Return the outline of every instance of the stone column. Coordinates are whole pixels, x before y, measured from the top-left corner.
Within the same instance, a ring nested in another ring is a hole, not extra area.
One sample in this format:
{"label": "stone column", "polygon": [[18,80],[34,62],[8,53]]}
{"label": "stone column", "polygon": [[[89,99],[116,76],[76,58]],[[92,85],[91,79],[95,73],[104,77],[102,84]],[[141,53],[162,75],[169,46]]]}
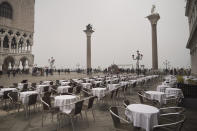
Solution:
{"label": "stone column", "polygon": [[87,40],[87,71],[88,73],[91,69],[91,35],[94,31],[91,29],[93,28],[84,30],[85,34],[86,32]]}
{"label": "stone column", "polygon": [[0,51],[3,52],[3,44],[4,36],[0,36],[1,43],[1,47]]}
{"label": "stone column", "polygon": [[9,53],[11,53],[11,47],[12,37],[8,37],[9,42],[8,40],[9,48]]}
{"label": "stone column", "polygon": [[160,18],[160,15],[158,13],[154,13],[146,17],[149,19],[149,20],[151,24],[152,30],[152,68],[153,70],[157,70],[158,68],[158,59],[157,44],[157,22]]}

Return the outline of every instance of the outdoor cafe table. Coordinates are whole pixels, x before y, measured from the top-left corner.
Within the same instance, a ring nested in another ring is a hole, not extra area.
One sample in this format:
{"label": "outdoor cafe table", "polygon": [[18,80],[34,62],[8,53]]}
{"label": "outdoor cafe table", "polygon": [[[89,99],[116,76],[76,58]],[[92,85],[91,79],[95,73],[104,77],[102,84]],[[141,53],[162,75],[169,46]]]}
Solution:
{"label": "outdoor cafe table", "polygon": [[71,83],[67,81],[63,81],[59,83],[63,86],[67,86]]}
{"label": "outdoor cafe table", "polygon": [[130,104],[132,105],[128,105],[126,111],[125,110],[125,115],[132,121],[133,121],[134,128],[135,127],[140,127],[146,130],[147,131],[148,131],[152,130],[153,126],[158,125],[158,121],[159,109],[158,109],[155,107],[143,104]]}
{"label": "outdoor cafe table", "polygon": [[69,88],[71,88],[71,86],[60,86],[57,88],[57,92],[60,93],[67,93]]}
{"label": "outdoor cafe table", "polygon": [[174,96],[184,98],[182,90],[177,88],[166,88],[165,92],[167,97]]}
{"label": "outdoor cafe table", "polygon": [[107,84],[107,87],[109,90],[110,91],[117,89],[120,85],[118,84]]}
{"label": "outdoor cafe table", "polygon": [[149,94],[150,95],[150,99],[155,100],[156,100],[161,104],[165,103],[165,96],[166,96],[164,92],[154,91],[146,91],[145,94]]}
{"label": "outdoor cafe table", "polygon": [[3,96],[4,92],[7,91],[11,91],[16,92],[18,90],[15,88],[2,88],[0,91],[0,96]]}
{"label": "outdoor cafe table", "polygon": [[23,105],[27,105],[29,101],[29,97],[27,96],[34,94],[38,94],[38,92],[34,91],[26,91],[24,92],[20,92],[19,98],[22,102]]}
{"label": "outdoor cafe table", "polygon": [[[44,86],[45,87],[49,85],[38,85],[36,86],[36,90],[39,94],[43,94],[44,90]],[[50,91],[50,86],[49,89]]]}
{"label": "outdoor cafe table", "polygon": [[79,97],[74,95],[59,95],[61,96],[57,96],[53,99],[55,99],[54,104],[55,107],[60,107],[60,111],[64,112],[68,114],[72,111],[72,109],[76,108],[75,107],[75,104],[71,104],[79,100]]}
{"label": "outdoor cafe table", "polygon": [[83,88],[85,88],[90,89],[91,87],[91,83],[81,83]]}
{"label": "outdoor cafe table", "polygon": [[99,101],[100,99],[101,98],[105,96],[106,88],[93,88],[92,91],[93,95],[98,97]]}
{"label": "outdoor cafe table", "polygon": [[170,88],[170,86],[166,85],[165,85],[161,84],[163,85],[158,85],[156,90],[160,92],[164,92],[165,94],[165,90],[166,88]]}

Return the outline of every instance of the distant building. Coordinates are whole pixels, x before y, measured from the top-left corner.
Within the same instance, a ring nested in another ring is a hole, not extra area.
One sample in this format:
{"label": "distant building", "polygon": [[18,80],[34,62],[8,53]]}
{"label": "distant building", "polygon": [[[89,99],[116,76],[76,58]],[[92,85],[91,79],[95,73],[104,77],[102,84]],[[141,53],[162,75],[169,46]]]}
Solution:
{"label": "distant building", "polygon": [[28,68],[32,69],[34,61],[34,56],[32,53],[33,40],[34,28],[34,12],[35,0],[0,0],[0,71],[6,72],[8,69],[19,68],[19,66],[23,68],[23,69]]}
{"label": "distant building", "polygon": [[186,48],[190,49],[191,61],[191,69],[192,67],[191,73],[195,75],[197,75],[197,0],[187,0],[186,5],[185,15],[188,17],[189,27],[190,34],[189,37],[186,47]]}

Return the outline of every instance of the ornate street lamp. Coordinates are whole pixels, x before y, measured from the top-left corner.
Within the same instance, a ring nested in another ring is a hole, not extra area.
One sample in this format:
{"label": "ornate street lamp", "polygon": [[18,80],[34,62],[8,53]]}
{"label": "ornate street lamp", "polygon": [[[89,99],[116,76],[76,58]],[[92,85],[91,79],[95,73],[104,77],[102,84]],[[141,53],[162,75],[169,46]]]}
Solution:
{"label": "ornate street lamp", "polygon": [[167,74],[167,70],[170,66],[170,62],[167,60],[166,59],[163,63],[165,67],[165,71]]}
{"label": "ornate street lamp", "polygon": [[136,65],[137,75],[139,75],[139,67],[140,69],[139,65],[139,61],[142,60],[143,55],[141,54],[140,53],[137,49],[137,55],[135,57],[134,53],[132,56],[133,60],[136,60]]}

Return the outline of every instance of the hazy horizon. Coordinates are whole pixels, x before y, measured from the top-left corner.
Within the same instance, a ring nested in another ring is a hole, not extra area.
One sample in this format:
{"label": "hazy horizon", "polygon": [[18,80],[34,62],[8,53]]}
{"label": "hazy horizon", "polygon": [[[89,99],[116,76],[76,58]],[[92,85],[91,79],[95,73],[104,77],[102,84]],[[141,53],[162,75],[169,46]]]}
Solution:
{"label": "hazy horizon", "polygon": [[144,56],[140,64],[151,69],[152,63],[152,45],[151,26],[149,21],[145,17],[149,15],[153,4],[156,4],[156,10],[160,15],[161,19],[158,21],[157,28],[158,57],[159,63],[159,69],[164,67],[163,63],[165,60],[169,60],[172,67],[183,67],[187,68],[190,64],[189,50],[185,48],[189,35],[188,22],[185,16],[185,0],[140,0],[82,0],[57,0],[59,1],[43,0],[39,1],[37,0],[35,6],[35,28],[33,52],[35,56],[34,63],[40,66],[48,66],[48,60],[51,56],[55,58],[55,66],[58,68],[75,68],[78,63],[82,69],[86,67],[86,36],[83,31],[87,24],[91,23],[95,31],[92,35],[92,68],[103,67],[107,67],[112,64],[133,64],[135,68],[136,61],[132,60],[132,54],[135,54],[138,49]]}

